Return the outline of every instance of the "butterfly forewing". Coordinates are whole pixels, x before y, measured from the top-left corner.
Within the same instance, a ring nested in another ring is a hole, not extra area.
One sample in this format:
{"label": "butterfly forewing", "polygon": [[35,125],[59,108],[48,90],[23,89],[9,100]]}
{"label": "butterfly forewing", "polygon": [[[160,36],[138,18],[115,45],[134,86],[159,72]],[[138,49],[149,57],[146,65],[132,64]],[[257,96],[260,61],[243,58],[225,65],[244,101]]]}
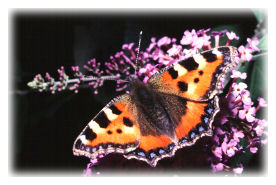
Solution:
{"label": "butterfly forewing", "polygon": [[119,153],[126,153],[130,151],[135,149],[139,144],[140,138],[140,132],[139,127],[137,121],[133,117],[135,109],[129,102],[130,101],[129,97],[126,93],[125,95],[118,97],[113,100],[93,119],[89,123],[77,138],[74,144],[73,149],[73,153],[76,155],[82,155],[86,156],[90,158],[97,158],[101,154],[105,154],[114,152]]}
{"label": "butterfly forewing", "polygon": [[165,93],[171,94],[175,94],[188,99],[198,101],[205,101],[209,99],[212,99],[217,92],[219,86],[220,80],[224,76],[224,72],[231,68],[235,67],[236,61],[235,63],[236,48],[232,47],[220,47],[214,49],[197,54],[185,60],[177,62],[155,74],[150,78],[148,82],[152,85],[152,88]]}

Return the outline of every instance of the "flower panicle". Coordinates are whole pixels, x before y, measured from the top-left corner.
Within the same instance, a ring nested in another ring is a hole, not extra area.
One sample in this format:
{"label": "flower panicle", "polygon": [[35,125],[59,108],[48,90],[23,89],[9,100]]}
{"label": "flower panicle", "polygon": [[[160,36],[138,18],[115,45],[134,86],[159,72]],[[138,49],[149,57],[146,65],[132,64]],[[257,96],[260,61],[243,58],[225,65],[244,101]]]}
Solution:
{"label": "flower panicle", "polygon": [[[79,66],[72,66],[71,69],[74,78],[70,78],[65,72],[64,67],[62,67],[58,70],[59,78],[56,80],[48,74],[47,72],[44,79],[40,74],[34,77],[33,81],[29,82],[28,84],[31,88],[36,89],[40,92],[50,91],[54,94],[56,91],[60,91],[68,89],[77,93],[79,88],[84,85],[90,86],[93,92],[96,94],[98,93],[98,88],[102,86],[105,80],[118,80],[115,91],[125,91],[127,88],[126,82],[128,82],[130,78],[136,77],[134,73],[135,69],[138,68],[138,76],[143,82],[147,82],[151,75],[163,68],[173,63],[189,57],[197,53],[201,50],[211,49],[211,38],[214,38],[216,48],[220,45],[219,41],[221,37],[228,36],[228,41],[224,45],[229,45],[233,39],[239,40],[239,37],[233,32],[229,32],[226,30],[210,32],[210,28],[206,29],[197,30],[186,30],[179,44],[177,43],[177,39],[166,36],[163,37],[158,40],[154,37],[151,39],[151,43],[145,51],[141,51],[138,57],[138,64],[136,64],[136,56],[137,48],[134,48],[135,43],[123,44],[122,51],[115,53],[115,55],[110,57],[109,61],[103,63],[104,67],[101,66],[102,62],[98,62],[94,59],[89,60],[83,67],[81,70]],[[254,51],[258,51],[257,45],[258,41],[257,37],[252,39],[248,39],[249,47],[247,48],[239,48],[241,58],[243,59],[250,60],[251,54]]]}
{"label": "flower panicle", "polygon": [[[240,163],[233,167],[230,164],[231,159],[248,151],[252,153],[256,153],[261,145],[265,144],[267,135],[266,128],[267,124],[265,120],[261,120],[256,117],[256,112],[262,107],[266,107],[267,105],[266,101],[260,97],[258,99],[258,105],[254,105],[254,104],[250,96],[250,92],[247,89],[247,85],[242,82],[236,83],[238,78],[241,79],[246,79],[246,73],[242,73],[235,70],[232,70],[231,78],[233,78],[233,82],[228,94],[221,99],[224,103],[220,105],[221,109],[219,118],[214,122],[214,127],[216,128],[214,131],[212,151],[213,156],[209,158],[212,162],[211,168],[213,172],[222,171],[232,171],[236,174],[241,174],[243,170],[243,165],[244,164]],[[241,140],[247,139],[248,144],[244,145],[241,144]]]}

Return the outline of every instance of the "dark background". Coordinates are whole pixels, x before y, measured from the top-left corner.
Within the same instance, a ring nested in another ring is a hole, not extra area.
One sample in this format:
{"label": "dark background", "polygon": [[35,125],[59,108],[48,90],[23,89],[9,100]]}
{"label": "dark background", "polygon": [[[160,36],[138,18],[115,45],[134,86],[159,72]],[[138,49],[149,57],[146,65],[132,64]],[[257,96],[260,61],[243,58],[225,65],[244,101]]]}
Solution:
{"label": "dark background", "polygon": [[[28,172],[36,173],[60,171],[64,172],[73,171],[80,175],[89,161],[86,157],[77,157],[72,155],[72,146],[75,139],[87,123],[113,98],[119,94],[114,91],[115,85],[111,82],[106,82],[104,87],[99,91],[99,95],[93,95],[92,90],[85,88],[80,89],[78,95],[68,90],[53,95],[49,92],[39,93],[27,87],[27,82],[31,81],[36,74],[48,72],[53,76],[57,78],[57,69],[64,66],[68,75],[73,64],[81,66],[94,57],[100,62],[104,62],[121,49],[122,44],[133,42],[137,43],[139,32],[143,30],[141,50],[145,49],[150,42],[151,37],[160,38],[164,36],[175,37],[180,41],[185,30],[215,28],[219,29],[227,25],[240,36],[240,40],[235,44],[245,44],[246,38],[253,36],[257,21],[252,11],[247,9],[231,10],[208,10],[210,11],[180,9],[176,10],[146,10],[142,11],[132,10],[123,11],[97,10],[92,10],[84,12],[62,12],[57,13],[51,12],[24,12],[16,11],[11,15],[12,33],[12,64],[10,68],[12,72],[10,93],[12,102],[12,108],[10,112],[10,117],[12,121],[10,136],[12,140],[9,144],[12,158],[12,169],[21,174]],[[203,170],[210,172],[209,166],[204,162],[204,152],[200,151],[201,143],[207,142],[205,138],[195,146],[178,151],[174,158],[161,160],[156,168],[149,167],[146,163],[134,160],[126,160],[122,155],[113,154],[101,160],[99,168],[113,170],[117,172],[116,169],[126,170],[130,169],[135,170],[140,169],[153,172],[188,170]],[[249,160],[247,171],[254,170],[262,168],[261,161],[262,151]],[[194,153],[201,153],[201,156],[195,157]]]}

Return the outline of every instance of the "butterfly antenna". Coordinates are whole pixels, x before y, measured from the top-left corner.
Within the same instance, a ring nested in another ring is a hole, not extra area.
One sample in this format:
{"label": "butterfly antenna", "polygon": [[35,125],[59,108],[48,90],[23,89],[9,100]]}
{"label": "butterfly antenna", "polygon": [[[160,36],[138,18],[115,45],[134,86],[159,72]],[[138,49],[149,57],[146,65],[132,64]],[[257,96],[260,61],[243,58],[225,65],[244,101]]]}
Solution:
{"label": "butterfly antenna", "polygon": [[140,52],[140,48],[142,36],[143,32],[141,30],[139,36],[138,48],[135,62],[135,76],[137,76],[138,61],[138,59]]}

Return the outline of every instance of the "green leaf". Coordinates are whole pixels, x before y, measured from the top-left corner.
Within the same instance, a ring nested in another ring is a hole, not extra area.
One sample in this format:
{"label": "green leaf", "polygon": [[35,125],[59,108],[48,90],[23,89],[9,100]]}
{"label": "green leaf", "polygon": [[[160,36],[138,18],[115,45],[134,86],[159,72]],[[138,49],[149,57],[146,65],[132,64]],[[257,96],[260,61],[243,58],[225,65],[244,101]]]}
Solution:
{"label": "green leaf", "polygon": [[241,72],[246,72],[247,74],[247,79],[243,80],[239,80],[238,82],[242,81],[246,83],[248,85],[248,89],[250,92],[252,100],[255,101],[259,97],[264,97],[267,90],[267,83],[266,85],[267,80],[266,69],[267,69],[266,62],[266,54],[260,54],[262,53],[255,55],[252,61],[242,63],[238,70]]}
{"label": "green leaf", "polygon": [[259,43],[257,47],[261,50],[266,51],[267,51],[267,34],[265,34],[259,41]]}
{"label": "green leaf", "polygon": [[266,69],[267,66],[265,65],[266,63],[266,59],[264,56],[260,56],[258,57],[252,61],[250,62],[254,62],[254,63],[250,72],[251,73],[249,77],[250,77],[249,89],[251,94],[251,98],[254,100],[255,100],[259,97],[263,97],[266,92],[267,87],[266,82],[267,82]]}
{"label": "green leaf", "polygon": [[245,166],[249,163],[250,159],[254,156],[253,155],[250,151],[249,149],[245,149],[245,151],[244,149],[245,153],[241,155],[237,155],[232,159],[231,160],[231,165],[232,167],[236,167],[237,165],[241,163]]}

